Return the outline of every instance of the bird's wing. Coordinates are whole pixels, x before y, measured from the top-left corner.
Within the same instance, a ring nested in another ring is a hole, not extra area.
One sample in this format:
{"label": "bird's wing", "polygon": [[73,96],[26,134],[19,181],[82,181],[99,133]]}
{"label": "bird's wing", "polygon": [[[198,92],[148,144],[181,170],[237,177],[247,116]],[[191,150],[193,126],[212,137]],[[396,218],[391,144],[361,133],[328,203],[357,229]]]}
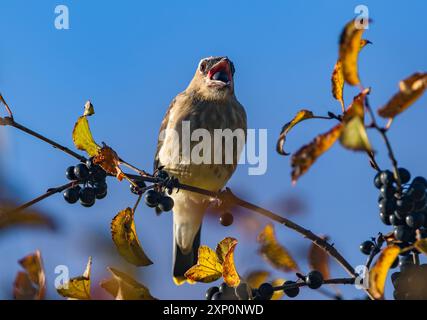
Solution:
{"label": "bird's wing", "polygon": [[159,131],[157,146],[156,152],[154,160],[154,170],[156,170],[161,165],[159,157],[159,153],[163,144],[163,139],[160,139],[160,133],[167,128],[171,111],[175,104],[177,99],[178,96],[174,98],[170,104],[168,109],[162,121]]}

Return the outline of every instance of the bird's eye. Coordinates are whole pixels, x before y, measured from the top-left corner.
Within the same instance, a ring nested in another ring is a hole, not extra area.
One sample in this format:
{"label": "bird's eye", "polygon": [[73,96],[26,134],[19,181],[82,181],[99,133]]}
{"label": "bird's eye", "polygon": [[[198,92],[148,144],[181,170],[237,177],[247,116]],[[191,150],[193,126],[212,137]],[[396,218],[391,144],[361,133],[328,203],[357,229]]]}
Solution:
{"label": "bird's eye", "polygon": [[203,73],[206,71],[207,62],[206,60],[202,60],[199,65],[199,71]]}

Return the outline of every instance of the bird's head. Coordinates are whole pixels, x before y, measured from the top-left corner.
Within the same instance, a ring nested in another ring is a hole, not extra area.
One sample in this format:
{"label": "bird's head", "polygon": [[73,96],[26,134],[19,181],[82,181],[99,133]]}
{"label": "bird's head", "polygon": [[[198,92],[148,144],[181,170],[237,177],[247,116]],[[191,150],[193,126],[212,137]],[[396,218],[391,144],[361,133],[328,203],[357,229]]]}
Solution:
{"label": "bird's head", "polygon": [[190,83],[190,88],[197,90],[207,99],[225,99],[234,94],[234,81],[233,79],[235,70],[234,65],[227,57],[209,57],[201,60],[197,68],[195,75],[191,84]]}

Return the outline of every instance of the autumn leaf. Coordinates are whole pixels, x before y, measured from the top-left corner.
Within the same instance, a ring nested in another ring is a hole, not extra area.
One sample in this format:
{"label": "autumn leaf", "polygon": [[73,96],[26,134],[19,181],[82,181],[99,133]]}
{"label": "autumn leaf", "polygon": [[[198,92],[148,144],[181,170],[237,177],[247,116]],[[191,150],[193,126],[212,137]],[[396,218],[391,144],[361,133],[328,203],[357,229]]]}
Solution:
{"label": "autumn leaf", "polygon": [[420,239],[418,240],[414,243],[414,247],[419,251],[424,254],[427,255],[427,240],[425,237],[424,239]]}
{"label": "autumn leaf", "polygon": [[261,270],[251,271],[245,278],[246,282],[250,287],[254,289],[259,287],[262,284],[266,282],[270,275],[271,274],[267,271]]}
{"label": "autumn leaf", "polygon": [[96,156],[99,152],[101,148],[94,140],[92,134],[90,130],[88,121],[86,116],[82,116],[78,118],[78,119],[74,127],[72,135],[73,141],[77,149],[87,152],[90,157]]}
{"label": "autumn leaf", "polygon": [[427,73],[415,73],[399,83],[399,92],[395,94],[387,104],[378,110],[379,115],[384,118],[393,118],[404,111],[416,101],[424,92],[427,86]]}
{"label": "autumn leaf", "polygon": [[[322,249],[317,245],[314,243],[312,243],[309,249],[308,258],[308,262],[311,270],[315,270],[319,271],[322,275],[324,280],[325,279],[330,279],[329,260],[329,256],[326,252],[326,251]],[[322,237],[323,241],[327,239],[327,237]]]}
{"label": "autumn leaf", "polygon": [[[14,283],[14,295],[15,299],[30,299],[41,300],[45,298],[46,284],[45,276],[41,254],[38,250],[33,254],[28,255],[19,261],[19,264],[24,268],[25,272],[18,272],[17,276]],[[29,296],[32,292],[33,296]]]}
{"label": "autumn leaf", "polygon": [[334,68],[331,79],[332,87],[332,94],[335,99],[339,101],[341,105],[343,110],[345,109],[343,97],[344,83],[344,76],[342,68],[342,64],[341,60],[338,60],[335,65]]}
{"label": "autumn leaf", "polygon": [[284,125],[281,131],[277,144],[276,149],[279,154],[284,155],[290,155],[284,149],[284,144],[286,140],[286,137],[289,131],[297,124],[307,119],[313,118],[314,116],[312,112],[308,110],[300,110],[297,114],[291,121]]}
{"label": "autumn leaf", "polygon": [[85,271],[82,276],[75,277],[70,279],[62,285],[56,288],[57,292],[62,296],[70,299],[87,300],[91,300],[90,287],[91,282],[90,279],[91,267],[92,263],[92,259],[93,258],[89,257],[87,265]]}
{"label": "autumn leaf", "polygon": [[295,183],[302,175],[308,171],[308,170],[318,158],[332,146],[340,136],[342,129],[342,124],[338,124],[327,132],[316,137],[313,141],[299,149],[292,157],[291,161],[292,171],[292,182]]}
{"label": "autumn leaf", "polygon": [[259,252],[272,266],[285,272],[296,271],[298,270],[298,266],[285,247],[278,243],[275,235],[274,228],[272,224],[268,224],[258,236],[257,240],[260,244]]}
{"label": "autumn leaf", "polygon": [[372,295],[375,299],[383,299],[384,295],[384,291],[385,283],[388,271],[400,252],[400,248],[396,245],[388,246],[382,251],[375,264],[369,272],[369,290]]}
{"label": "autumn leaf", "polygon": [[105,280],[101,281],[100,286],[104,289],[110,294],[117,300],[157,300],[151,294],[148,288],[134,279],[130,276],[123,272],[111,267],[108,268],[108,269],[112,275],[112,278]]}
{"label": "autumn leaf", "polygon": [[147,256],[143,250],[138,239],[136,232],[134,220],[134,213],[131,208],[127,208],[119,212],[113,219],[111,223],[111,228],[112,238],[121,256],[131,263],[137,266],[147,266],[153,263]]}
{"label": "autumn leaf", "polygon": [[350,85],[359,85],[360,81],[358,73],[358,55],[360,51],[362,42],[362,37],[364,30],[363,28],[357,28],[356,20],[351,20],[345,27],[340,36],[339,59],[341,61],[344,80]]}
{"label": "autumn leaf", "polygon": [[45,227],[52,230],[56,230],[56,226],[54,220],[50,217],[41,212],[32,209],[28,209],[19,211],[10,211],[17,207],[17,205],[11,202],[2,202],[0,205],[0,231],[8,228],[25,226],[26,227]]}
{"label": "autumn leaf", "polygon": [[366,89],[354,98],[353,102],[344,115],[343,120],[343,126],[342,131],[340,137],[340,142],[342,146],[348,149],[356,151],[372,151],[364,123],[364,119],[365,99],[366,95],[370,93],[370,89]]}
{"label": "autumn leaf", "polygon": [[216,252],[206,246],[200,246],[198,252],[198,260],[196,265],[192,267],[185,273],[185,277],[190,280],[196,282],[202,282],[207,283],[215,281],[220,278],[223,277],[225,283],[230,286],[233,287],[237,286],[240,282],[240,277],[236,270],[234,262],[234,251],[237,244],[237,240],[228,236],[217,245]]}

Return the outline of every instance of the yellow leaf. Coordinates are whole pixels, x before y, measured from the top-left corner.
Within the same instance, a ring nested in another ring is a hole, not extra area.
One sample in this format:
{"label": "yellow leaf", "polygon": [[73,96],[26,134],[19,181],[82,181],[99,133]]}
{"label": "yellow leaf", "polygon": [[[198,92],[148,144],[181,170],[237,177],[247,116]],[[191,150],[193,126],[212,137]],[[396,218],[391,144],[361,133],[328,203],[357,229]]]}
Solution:
{"label": "yellow leaf", "polygon": [[95,155],[93,159],[93,163],[99,165],[103,170],[112,175],[117,177],[119,180],[123,180],[124,175],[122,171],[119,166],[120,162],[119,157],[115,151],[108,146],[104,144],[104,146],[99,150],[97,155]]}
{"label": "yellow leaf", "polygon": [[259,252],[272,266],[285,272],[296,271],[298,270],[298,266],[285,247],[279,244],[276,238],[273,225],[269,223],[264,229],[258,236],[257,241],[261,244]]}
{"label": "yellow leaf", "polygon": [[219,260],[217,255],[213,250],[206,246],[200,246],[198,252],[198,260],[197,264],[185,272],[185,277],[193,281],[207,283],[215,281],[222,277],[223,267]]}
{"label": "yellow leaf", "polygon": [[306,173],[316,160],[334,144],[339,137],[341,133],[342,129],[342,124],[338,124],[329,131],[316,137],[313,141],[299,149],[292,157],[291,161],[292,171],[292,182],[294,183],[305,173]]}
{"label": "yellow leaf", "polygon": [[284,144],[286,140],[286,137],[289,131],[297,124],[307,119],[313,118],[314,116],[312,112],[308,110],[300,110],[297,114],[291,121],[284,125],[281,131],[277,144],[276,149],[279,154],[284,155],[289,155],[289,153],[285,152],[284,148]]}
{"label": "yellow leaf", "polygon": [[345,27],[341,34],[340,38],[339,59],[342,63],[342,67],[344,79],[348,84],[352,85],[356,85],[360,84],[360,81],[358,73],[358,54],[359,54],[362,42],[362,37],[364,30],[363,28],[357,28],[356,25],[355,20],[351,20]]}
{"label": "yellow leaf", "polygon": [[247,283],[251,288],[255,289],[257,288],[262,284],[266,282],[270,275],[271,274],[267,271],[259,270],[249,273],[245,278]]}
{"label": "yellow leaf", "polygon": [[396,245],[392,245],[385,248],[381,253],[375,264],[369,272],[369,290],[372,295],[375,299],[383,299],[384,295],[384,291],[385,283],[388,271],[400,252],[400,248]]}
{"label": "yellow leaf", "polygon": [[86,116],[81,116],[77,121],[74,127],[72,137],[73,137],[73,141],[77,149],[85,151],[92,157],[98,154],[99,150],[101,149],[99,145],[97,145],[93,138],[90,130],[88,121]]}
{"label": "yellow leaf", "polygon": [[405,110],[414,103],[417,99],[421,97],[427,86],[427,73],[414,73],[414,74],[400,82],[399,87],[400,91],[392,97],[390,101],[384,106],[378,110],[378,114],[384,118],[393,118]]}
{"label": "yellow leaf", "polygon": [[[311,270],[315,270],[320,271],[324,279],[330,279],[329,262],[329,256],[326,252],[326,251],[322,249],[318,246],[316,244],[312,243],[309,250],[308,259],[309,265]],[[327,237],[323,237],[324,240]]]}
{"label": "yellow leaf", "polygon": [[356,151],[371,151],[372,149],[368,137],[364,123],[364,119],[365,99],[366,95],[370,93],[370,89],[365,89],[364,91],[355,97],[352,104],[345,113],[343,119],[343,127],[342,132],[340,137],[340,141],[343,146],[348,149]]}
{"label": "yellow leaf", "polygon": [[40,252],[38,250],[33,254],[28,255],[19,261],[20,265],[24,268],[27,276],[24,276],[21,271],[18,273],[15,281],[15,286],[14,291],[16,299],[24,298],[18,294],[31,291],[28,280],[38,288],[34,293],[36,294],[31,298],[39,300],[44,299],[45,295],[46,287],[45,273],[43,268],[43,264]]}
{"label": "yellow leaf", "polygon": [[236,270],[234,262],[234,251],[237,244],[237,240],[231,238],[230,245],[228,251],[225,256],[223,260],[223,271],[222,273],[224,281],[228,286],[232,287],[236,287],[238,286],[240,282],[240,278]]}
{"label": "yellow leaf", "polygon": [[111,228],[112,238],[121,256],[125,258],[128,262],[133,264],[137,266],[147,266],[152,264],[152,262],[146,255],[141,246],[136,233],[134,219],[134,214],[132,208],[127,208],[119,212],[113,219],[111,223]]}
{"label": "yellow leaf", "polygon": [[70,299],[87,300],[91,300],[90,287],[90,277],[92,261],[92,257],[89,257],[87,265],[85,271],[82,276],[75,277],[66,282],[62,285],[56,288],[58,293],[62,296]]}
{"label": "yellow leaf", "polygon": [[343,90],[344,88],[344,76],[342,68],[342,63],[339,59],[335,64],[331,79],[332,87],[332,94],[334,98],[340,102],[343,110],[344,110]]}
{"label": "yellow leaf", "polygon": [[[282,290],[275,290],[271,299],[272,300],[280,300],[282,299],[284,295],[284,291]],[[273,288],[274,287],[282,286],[286,280],[282,278],[278,278],[278,279],[273,280],[271,284],[272,284]]]}
{"label": "yellow leaf", "polygon": [[425,238],[423,239],[418,240],[414,243],[414,247],[422,253],[426,255],[427,255],[427,239]]}
{"label": "yellow leaf", "polygon": [[112,275],[112,279],[104,280],[99,284],[117,300],[157,300],[151,294],[148,288],[134,279],[130,276],[123,272],[111,267],[108,268]]}

